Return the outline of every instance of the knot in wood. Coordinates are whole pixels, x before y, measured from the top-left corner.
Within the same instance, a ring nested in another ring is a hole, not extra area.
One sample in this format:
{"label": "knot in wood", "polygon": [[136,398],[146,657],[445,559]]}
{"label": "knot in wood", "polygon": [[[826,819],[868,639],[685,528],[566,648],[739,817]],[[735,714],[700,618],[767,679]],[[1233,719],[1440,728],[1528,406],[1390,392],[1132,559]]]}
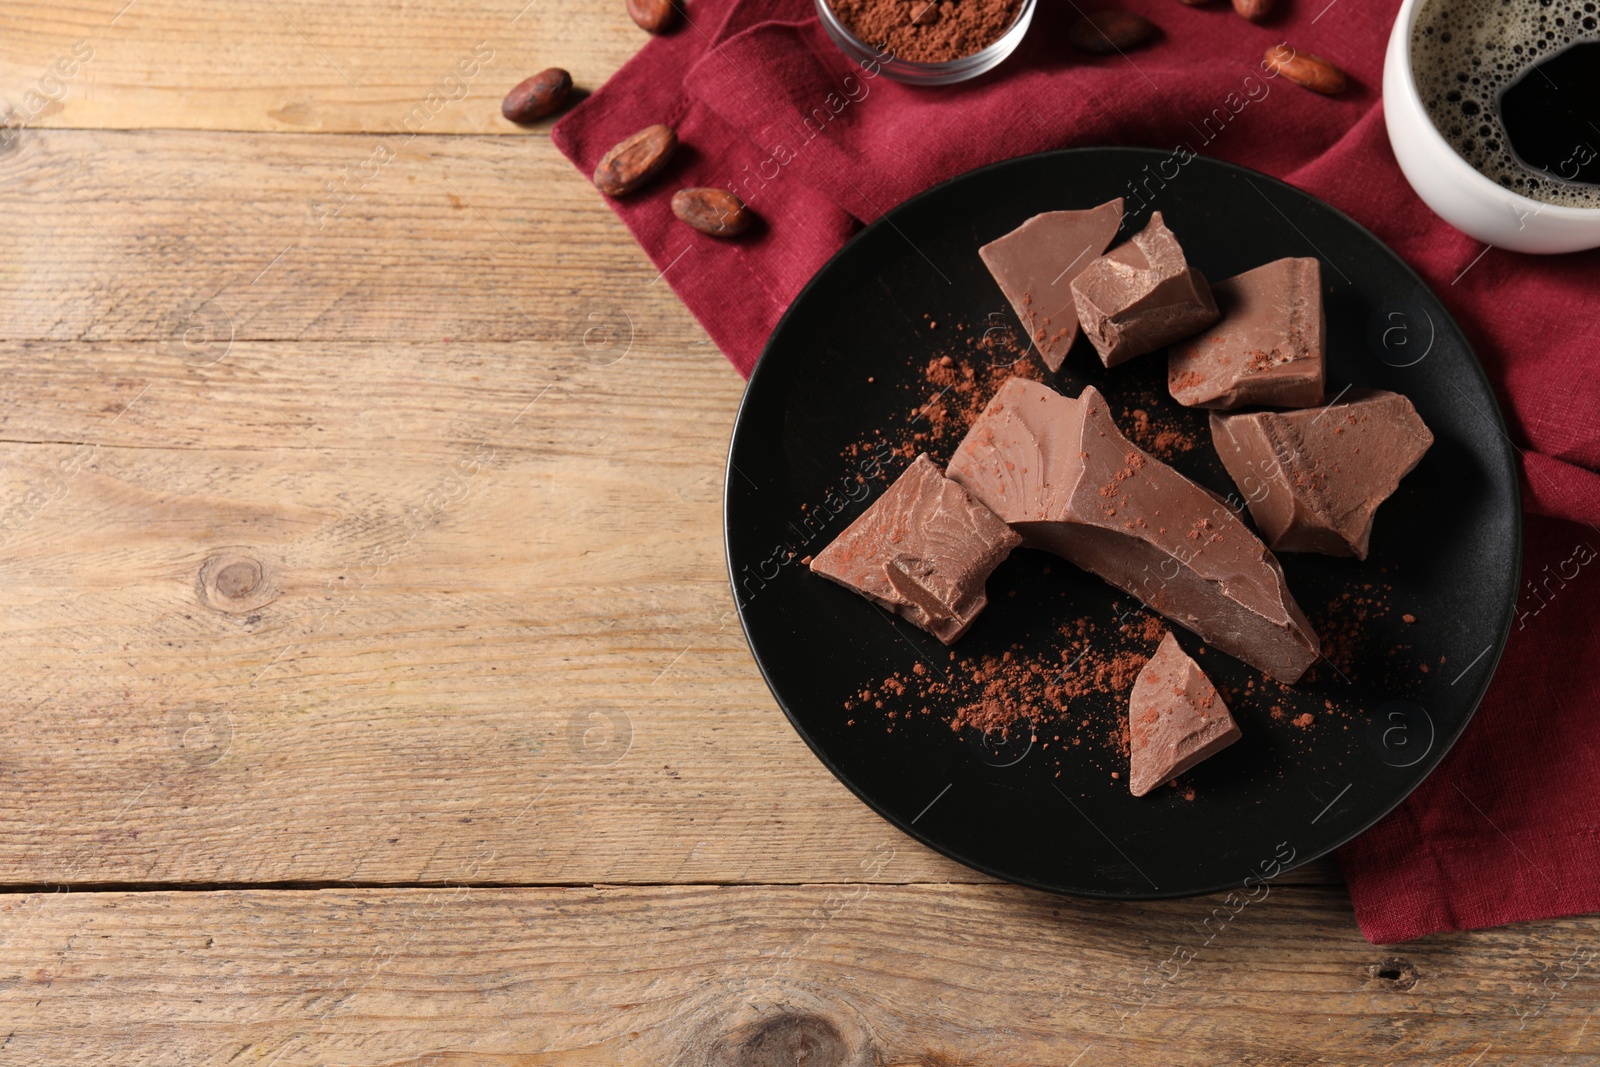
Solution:
{"label": "knot in wood", "polygon": [[202,603],[215,610],[233,614],[251,614],[277,597],[277,591],[264,564],[246,549],[229,548],[216,552],[203,563],[196,581],[197,594]]}
{"label": "knot in wood", "polygon": [[820,1016],[786,1012],[728,1035],[719,1043],[711,1062],[718,1067],[843,1067],[850,1058],[847,1043],[837,1026]]}
{"label": "knot in wood", "polygon": [[261,577],[261,567],[255,560],[237,560],[227,564],[219,569],[216,575],[216,587],[219,593],[230,599],[241,599],[246,597],[258,587]]}
{"label": "knot in wood", "polygon": [[1420,974],[1414,964],[1397,957],[1389,957],[1379,964],[1369,966],[1369,976],[1377,981],[1383,986],[1396,991],[1405,991],[1415,987]]}

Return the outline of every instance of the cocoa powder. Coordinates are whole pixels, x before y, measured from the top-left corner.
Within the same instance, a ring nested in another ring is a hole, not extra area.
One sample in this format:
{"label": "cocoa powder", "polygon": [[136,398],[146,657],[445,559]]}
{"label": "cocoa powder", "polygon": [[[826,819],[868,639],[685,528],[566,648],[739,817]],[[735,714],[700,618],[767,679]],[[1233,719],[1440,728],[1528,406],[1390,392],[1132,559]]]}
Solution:
{"label": "cocoa powder", "polygon": [[921,63],[945,63],[974,53],[997,41],[1016,20],[1022,0],[830,0],[835,14],[850,32],[862,42],[898,59]]}
{"label": "cocoa powder", "polygon": [[1311,619],[1321,640],[1322,655],[1340,679],[1356,671],[1358,664],[1378,662],[1385,640],[1371,627],[1372,623],[1391,614],[1392,584],[1381,580],[1349,585],[1326,604],[1311,612]]}
{"label": "cocoa powder", "polygon": [[[1146,614],[1135,621],[1121,621],[1108,630],[1083,617],[1062,622],[1056,633],[1044,642],[1015,643],[1006,651],[965,656],[952,650],[949,661],[930,670],[918,662],[908,671],[897,671],[860,690],[843,703],[846,712],[869,708],[893,721],[932,714],[930,704],[942,707],[939,717],[954,731],[975,730],[1007,740],[1020,727],[1047,750],[1057,745],[1080,745],[1087,736],[1124,758],[1128,755],[1125,708],[1126,696],[1166,628],[1160,619]],[[1087,705],[1074,711],[1073,702],[1093,695],[1113,697],[1116,710],[1108,717]]]}
{"label": "cocoa powder", "polygon": [[[852,464],[887,447],[890,454],[910,461],[923,451],[942,466],[947,464],[957,445],[1003,383],[1014,375],[1041,382],[1046,377],[1041,363],[1018,344],[1013,332],[988,330],[975,337],[964,322],[956,322],[940,333],[949,333],[949,339],[932,345],[916,379],[895,384],[899,396],[890,402],[902,411],[870,438],[863,438],[846,446],[839,455]],[[882,466],[878,472],[886,478],[890,467]],[[937,329],[937,324],[929,321],[929,330]]]}

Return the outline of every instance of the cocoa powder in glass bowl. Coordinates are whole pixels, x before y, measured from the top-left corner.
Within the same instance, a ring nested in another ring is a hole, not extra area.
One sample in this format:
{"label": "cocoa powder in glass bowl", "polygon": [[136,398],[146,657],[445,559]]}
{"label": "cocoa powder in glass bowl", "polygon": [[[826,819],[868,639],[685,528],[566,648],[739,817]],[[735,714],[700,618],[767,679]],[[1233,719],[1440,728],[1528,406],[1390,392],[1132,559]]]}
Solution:
{"label": "cocoa powder in glass bowl", "polygon": [[969,79],[992,68],[1008,56],[1020,42],[1030,24],[1036,0],[814,0],[823,26],[841,50],[872,76],[879,72],[900,82],[942,84]]}

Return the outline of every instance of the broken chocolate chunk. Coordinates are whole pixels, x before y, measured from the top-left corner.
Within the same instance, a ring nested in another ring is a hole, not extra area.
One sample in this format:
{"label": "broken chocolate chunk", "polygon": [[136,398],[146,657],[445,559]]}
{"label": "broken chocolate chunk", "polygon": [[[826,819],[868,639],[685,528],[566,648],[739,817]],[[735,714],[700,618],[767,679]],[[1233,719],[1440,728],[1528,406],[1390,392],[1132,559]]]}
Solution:
{"label": "broken chocolate chunk", "polygon": [[1020,537],[965,490],[945,477],[927,455],[922,453],[873,505],[810,562],[810,569],[899,614],[949,645],[965,633],[987,603],[985,584],[990,574],[1020,542]]}
{"label": "broken chocolate chunk", "polygon": [[1034,216],[1018,228],[978,249],[981,257],[1010,304],[1049,370],[1058,371],[1078,334],[1079,324],[1071,283],[1085,267],[1107,249],[1121,224],[1124,201],[1119,198],[1089,210],[1055,211]]}
{"label": "broken chocolate chunk", "polygon": [[1317,409],[1210,416],[1212,440],[1224,464],[1245,498],[1256,523],[1274,550],[1313,552],[1366,559],[1376,509],[1420,461],[1434,439],[1407,397],[1381,390],[1350,389],[1333,403]]}
{"label": "broken chocolate chunk", "polygon": [[1210,328],[1173,346],[1169,351],[1168,385],[1172,396],[1184,405],[1220,409],[1248,406],[1305,407],[1319,405],[1323,399],[1325,330],[1319,260],[1314,258],[1279,259],[1216,284],[1212,291],[1222,319]]}
{"label": "broken chocolate chunk", "polygon": [[1079,322],[1107,368],[1175,342],[1215,323],[1220,316],[1206,280],[1199,271],[1189,267],[1177,239],[1165,225],[1160,212],[1154,212],[1144,230],[1089,264],[1072,283]]}
{"label": "broken chocolate chunk", "polygon": [[1003,385],[959,445],[947,474],[1022,535],[1023,544],[1051,551],[1095,574],[1204,638],[1209,643],[1285,683],[1295,682],[1318,656],[1318,637],[1292,597],[1276,559],[1236,515],[1204,489],[1138,448],[1116,428],[1104,398],[1090,386],[1075,400],[1028,379],[1011,378]]}
{"label": "broken chocolate chunk", "polygon": [[1130,790],[1134,796],[1143,796],[1238,740],[1242,734],[1214,685],[1168,632],[1135,681],[1129,705]]}

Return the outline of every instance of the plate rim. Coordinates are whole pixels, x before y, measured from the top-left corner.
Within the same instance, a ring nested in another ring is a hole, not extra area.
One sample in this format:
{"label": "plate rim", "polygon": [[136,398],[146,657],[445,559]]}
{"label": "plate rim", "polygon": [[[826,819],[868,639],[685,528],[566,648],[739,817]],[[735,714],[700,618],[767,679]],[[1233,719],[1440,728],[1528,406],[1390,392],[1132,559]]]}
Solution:
{"label": "plate rim", "polygon": [[[752,394],[768,362],[767,356],[792,316],[835,264],[861,242],[884,228],[896,229],[893,217],[950,186],[973,176],[1035,160],[1112,152],[1165,160],[1170,152],[1145,146],[1097,145],[1055,149],[999,160],[947,178],[889,208],[853,235],[800,288],[767,338],[747,380],[734,416],[723,474],[722,544],[728,578],[745,643],[769,692],[796,733],[833,778],[892,827],[940,855],[1001,881],[1061,896],[1108,900],[1165,900],[1197,897],[1242,888],[1251,875],[1197,889],[1112,892],[1061,888],[970,860],[885,808],[842,772],[805,728],[776,687],[752,639],[730,545],[729,489],[735,472],[734,459]],[[1441,298],[1399,254],[1359,222],[1321,197],[1253,168],[1196,153],[1194,160],[1266,182],[1312,201],[1358,231],[1386,255],[1417,285],[1432,297],[1462,341],[1471,369],[1491,401],[1492,423],[1501,440],[1501,456],[1515,489],[1513,504],[1512,590],[1487,669],[1471,695],[1470,704],[1452,734],[1436,736],[1437,752],[1425,773],[1377,814],[1328,845],[1295,859],[1266,881],[1271,882],[1296,869],[1337,851],[1392,814],[1439,769],[1477,714],[1494,679],[1511,633],[1521,584],[1524,543],[1524,516],[1521,501],[1521,478],[1499,399],[1469,338]]]}

